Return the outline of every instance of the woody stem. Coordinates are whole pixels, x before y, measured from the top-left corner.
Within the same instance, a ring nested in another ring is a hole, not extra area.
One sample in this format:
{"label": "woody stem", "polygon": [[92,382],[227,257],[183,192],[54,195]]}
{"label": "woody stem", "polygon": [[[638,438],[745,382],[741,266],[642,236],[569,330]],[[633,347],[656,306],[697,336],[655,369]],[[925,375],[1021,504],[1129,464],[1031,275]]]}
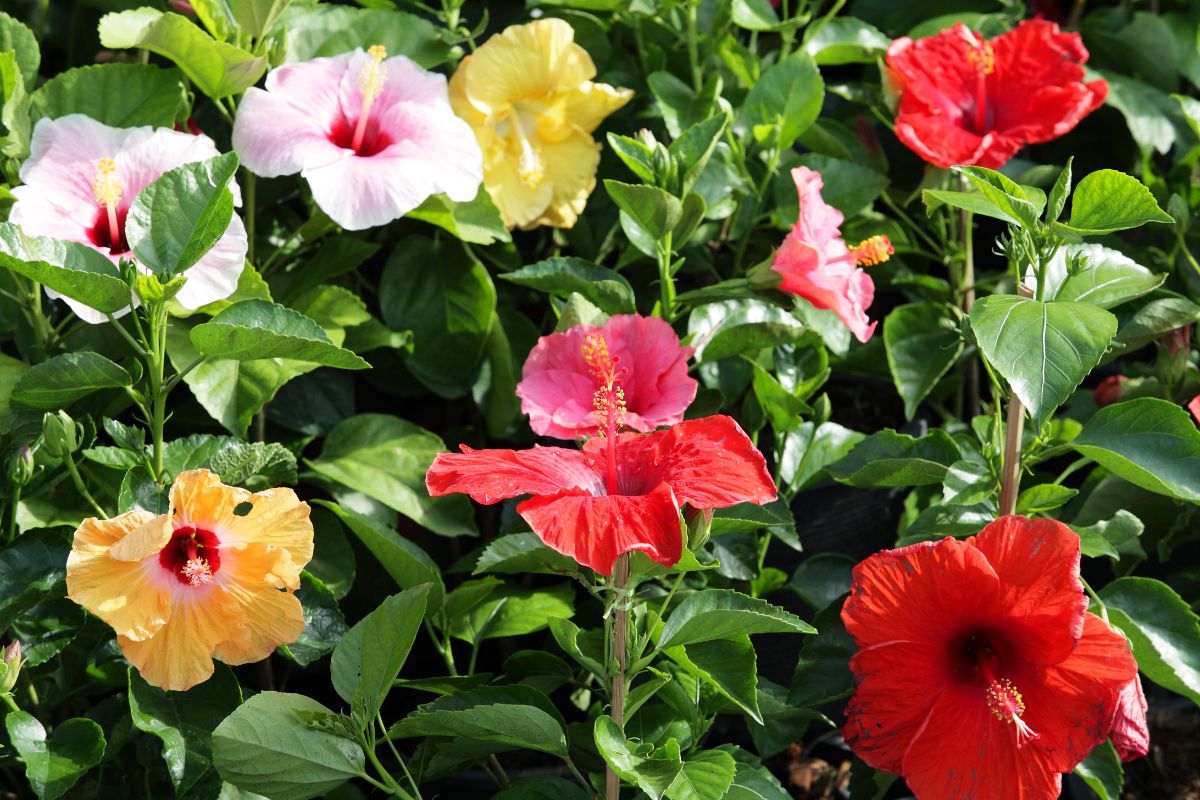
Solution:
{"label": "woody stem", "polygon": [[[614,568],[613,581],[615,622],[613,630],[612,651],[614,657],[616,669],[612,679],[611,704],[611,717],[623,731],[626,687],[626,667],[628,628],[628,603],[624,596],[629,576],[629,556],[626,552],[619,557]],[[618,800],[620,791],[620,779],[609,765],[606,769],[606,800]]]}
{"label": "woody stem", "polygon": [[[973,214],[963,209],[961,217],[964,260],[960,286],[955,287],[956,294],[960,299],[961,309],[968,314],[975,300],[973,238]],[[980,382],[979,365],[977,361],[973,359],[968,362],[966,380],[966,417],[968,421],[979,413],[980,405],[979,380]],[[966,178],[962,177],[964,189],[969,189]]]}

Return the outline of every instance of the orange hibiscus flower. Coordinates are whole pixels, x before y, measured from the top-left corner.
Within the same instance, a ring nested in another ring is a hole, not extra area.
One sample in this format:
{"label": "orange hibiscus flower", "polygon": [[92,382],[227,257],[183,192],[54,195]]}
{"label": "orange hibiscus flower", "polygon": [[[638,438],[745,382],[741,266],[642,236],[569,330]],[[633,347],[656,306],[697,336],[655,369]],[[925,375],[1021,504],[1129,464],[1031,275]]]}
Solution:
{"label": "orange hibiscus flower", "polygon": [[204,469],[180,473],[171,489],[169,513],[159,516],[137,509],[108,520],[86,519],[78,528],[67,564],[68,597],[113,627],[123,654],[149,684],[179,692],[207,680],[214,673],[213,657],[233,666],[261,660],[280,645],[296,641],[304,627],[302,608],[293,591],[299,588],[300,572],[313,555],[313,531],[308,508],[290,489],[273,489],[257,493],[223,485],[218,476]]}

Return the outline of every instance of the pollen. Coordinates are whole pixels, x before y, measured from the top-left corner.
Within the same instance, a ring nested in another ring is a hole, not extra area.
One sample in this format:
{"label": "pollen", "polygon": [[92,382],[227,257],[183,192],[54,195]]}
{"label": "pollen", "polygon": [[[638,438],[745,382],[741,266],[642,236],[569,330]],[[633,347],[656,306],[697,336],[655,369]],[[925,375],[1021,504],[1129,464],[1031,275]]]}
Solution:
{"label": "pollen", "polygon": [[535,187],[541,183],[545,176],[541,160],[532,150],[528,148],[522,153],[519,166],[518,175],[523,184],[531,188]]}
{"label": "pollen", "polygon": [[371,59],[371,63],[365,64],[359,75],[359,84],[363,97],[364,103],[368,103],[379,96],[386,81],[386,71],[382,67],[382,63],[387,57],[387,52],[385,46],[376,44],[370,47],[367,52]]}
{"label": "pollen", "polygon": [[1004,679],[990,681],[986,692],[988,708],[996,719],[1013,725],[1016,731],[1018,749],[1039,736],[1021,717],[1026,708],[1022,696],[1010,679]]}
{"label": "pollen", "polygon": [[593,396],[594,414],[597,420],[600,435],[608,435],[614,433],[623,424],[627,411],[625,393],[618,381],[625,370],[618,369],[619,357],[611,356],[606,340],[602,334],[592,333],[585,336],[581,349],[581,353],[588,368],[597,381],[598,387]]}
{"label": "pollen", "polygon": [[114,207],[119,203],[125,185],[115,173],[116,165],[114,159],[106,158],[98,162],[96,171],[92,184],[93,193],[96,200],[101,206]]}
{"label": "pollen", "polygon": [[981,76],[991,75],[995,69],[995,55],[992,46],[985,41],[977,42],[973,41],[971,49],[966,53],[968,64]]}
{"label": "pollen", "polygon": [[894,248],[887,235],[876,235],[868,238],[850,249],[850,254],[858,266],[874,266],[888,261],[894,252]]}
{"label": "pollen", "polygon": [[196,587],[212,583],[213,579],[213,575],[211,567],[207,560],[200,558],[193,558],[186,561],[182,569],[183,574],[187,579],[191,586]]}

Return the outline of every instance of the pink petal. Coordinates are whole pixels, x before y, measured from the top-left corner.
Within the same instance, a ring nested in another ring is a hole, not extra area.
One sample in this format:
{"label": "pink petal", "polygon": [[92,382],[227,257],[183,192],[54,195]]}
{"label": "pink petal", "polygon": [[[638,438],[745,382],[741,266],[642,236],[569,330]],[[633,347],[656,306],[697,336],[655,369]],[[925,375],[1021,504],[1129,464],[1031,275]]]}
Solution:
{"label": "pink petal", "polygon": [[[820,173],[803,166],[792,170],[791,174],[796,187],[799,199],[799,212],[793,235],[800,240],[822,251],[833,242],[841,242],[840,226],[844,218],[841,212],[824,201],[822,196],[823,180]],[[826,253],[831,257],[846,252],[842,249],[841,253]]]}
{"label": "pink petal", "polygon": [[464,446],[461,453],[442,453],[436,457],[426,476],[427,489],[433,497],[454,493],[466,493],[477,502],[489,504],[525,494],[553,495],[563,491],[581,491],[599,494],[603,492],[601,480],[580,451],[554,447],[540,447],[519,451],[495,449],[477,450]]}
{"label": "pink petal", "polygon": [[818,308],[832,310],[861,342],[869,341],[877,324],[871,323],[865,311],[873,302],[874,284],[866,272],[847,263],[829,263],[818,258],[814,249],[790,236],[776,254],[772,268],[783,276],[779,290],[803,297]]}
{"label": "pink petal", "polygon": [[415,208],[436,191],[436,180],[429,165],[419,160],[378,156],[363,159],[350,154],[335,162],[318,168],[305,169],[301,174],[308,181],[315,203],[337,224],[348,230],[361,230],[385,224],[398,218]]}

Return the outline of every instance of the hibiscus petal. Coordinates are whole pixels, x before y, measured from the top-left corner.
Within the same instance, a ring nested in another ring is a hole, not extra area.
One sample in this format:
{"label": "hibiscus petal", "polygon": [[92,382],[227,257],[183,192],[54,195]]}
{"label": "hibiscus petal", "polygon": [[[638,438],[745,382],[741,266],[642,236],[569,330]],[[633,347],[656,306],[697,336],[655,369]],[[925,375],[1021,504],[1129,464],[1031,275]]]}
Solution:
{"label": "hibiscus petal", "polygon": [[1149,732],[1147,724],[1147,714],[1148,706],[1139,677],[1135,676],[1119,693],[1113,726],[1109,733],[1110,738],[1121,760],[1128,761],[1146,755],[1149,751]]}
{"label": "hibiscus petal", "polygon": [[218,644],[228,639],[231,632],[244,627],[234,603],[220,600],[213,586],[202,589],[178,593],[172,605],[170,620],[152,637],[143,641],[135,641],[125,636],[118,636],[118,643],[125,657],[149,684],[170,691],[184,691],[210,678],[214,670],[212,655]]}
{"label": "hibiscus petal", "polygon": [[[23,184],[34,186],[47,197],[54,197],[63,208],[75,208],[79,202],[95,207],[93,182],[100,160],[115,157],[123,150],[147,139],[153,134],[150,127],[128,128],[113,128],[81,114],[71,114],[55,119],[42,118],[34,127],[29,158],[23,164],[19,173]],[[118,161],[116,167],[118,176],[124,179],[122,162]]]}
{"label": "hibiscus petal", "polygon": [[[256,493],[246,498],[251,508],[243,515],[235,515],[226,518],[219,535],[223,546],[238,548],[255,545],[269,546],[286,552],[297,570],[308,564],[314,553],[314,533],[308,504],[300,501],[293,490],[284,486]],[[294,580],[285,584],[294,589],[299,588]]]}
{"label": "hibiscus petal", "polygon": [[461,453],[443,453],[436,457],[426,476],[427,489],[432,496],[439,496],[454,493],[466,493],[477,502],[489,504],[525,494],[553,495],[563,491],[584,491],[596,494],[603,493],[603,481],[590,466],[583,452],[561,448],[536,446],[530,450],[518,451],[496,449],[476,450],[463,446]]}
{"label": "hibiscus petal", "polygon": [[189,526],[216,533],[219,540],[224,529],[232,525],[236,519],[234,511],[240,504],[251,500],[251,493],[243,489],[224,485],[216,474],[203,469],[180,472],[171,488],[170,501],[175,518],[176,528]]}
{"label": "hibiscus petal", "polygon": [[572,228],[586,206],[587,200],[595,186],[597,169],[599,162],[601,147],[589,134],[578,132],[560,142],[542,144],[539,153],[546,176],[543,181],[552,185],[551,199],[538,218],[530,224],[523,224],[523,228],[541,225],[566,228]]}
{"label": "hibiscus petal", "polygon": [[1055,664],[1070,656],[1082,631],[1087,602],[1079,576],[1080,554],[1079,537],[1069,528],[1056,520],[1006,516],[990,524],[976,536],[967,541],[982,552],[1000,579],[1001,587],[1000,606],[1009,617],[1003,624],[1011,634],[1009,639],[1018,646],[1021,658],[1040,664]]}
{"label": "hibiscus petal", "polygon": [[246,265],[245,261],[248,250],[248,236],[241,218],[235,214],[232,218],[226,232],[198,262],[184,272],[186,283],[174,298],[187,309],[196,309],[229,297],[236,289],[241,275]]}
{"label": "hibiscus petal", "polygon": [[282,583],[298,589],[298,569],[288,552],[259,541],[233,551],[223,558],[218,576],[219,588],[235,606],[248,635],[234,637],[220,643],[215,650],[216,657],[225,663],[236,665],[258,661],[270,655],[279,646],[297,640],[304,629],[304,617],[300,601],[291,592],[279,590],[278,584]]}
{"label": "hibiscus petal", "polygon": [[650,559],[665,566],[674,566],[682,554],[682,532],[678,507],[669,486],[662,484],[647,494],[636,496],[594,496],[582,491],[565,491],[556,495],[534,497],[519,504],[517,510],[539,537],[552,548],[603,575],[611,575],[618,556],[631,551],[643,551]]}

